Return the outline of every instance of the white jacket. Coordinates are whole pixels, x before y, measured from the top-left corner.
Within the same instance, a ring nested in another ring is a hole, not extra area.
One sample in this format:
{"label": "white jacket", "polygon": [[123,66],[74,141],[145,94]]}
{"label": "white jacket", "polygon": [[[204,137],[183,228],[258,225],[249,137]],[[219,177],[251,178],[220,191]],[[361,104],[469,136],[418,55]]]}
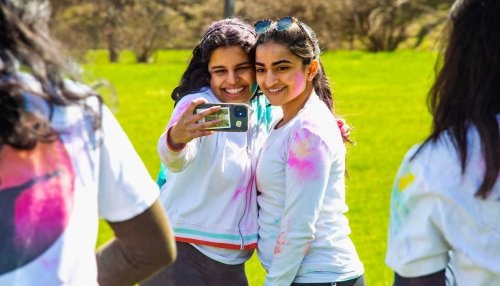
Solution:
{"label": "white jacket", "polygon": [[[166,143],[166,131],[160,138],[158,144],[158,151],[162,161],[167,167],[166,173],[167,181],[161,190],[160,198],[173,226],[177,241],[185,242],[228,249],[243,250],[250,250],[255,248],[257,243],[257,212],[256,193],[252,171],[255,165],[253,156],[260,148],[267,134],[266,113],[263,96],[258,96],[253,102],[252,106],[257,107],[249,109],[249,130],[245,132],[216,132],[211,135],[195,139],[186,145],[184,149],[179,152],[175,152],[169,149]],[[204,98],[209,102],[220,102],[209,88],[203,88],[200,92],[188,95],[179,101],[174,110],[166,130],[176,122],[192,100],[199,98]]]}

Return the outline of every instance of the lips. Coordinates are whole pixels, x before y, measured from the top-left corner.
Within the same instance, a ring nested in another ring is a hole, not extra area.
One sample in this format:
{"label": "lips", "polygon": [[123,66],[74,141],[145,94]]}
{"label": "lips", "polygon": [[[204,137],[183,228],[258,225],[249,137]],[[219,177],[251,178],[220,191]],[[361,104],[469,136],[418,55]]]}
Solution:
{"label": "lips", "polygon": [[278,93],[282,91],[287,87],[285,86],[277,88],[268,88],[267,91],[270,95]]}

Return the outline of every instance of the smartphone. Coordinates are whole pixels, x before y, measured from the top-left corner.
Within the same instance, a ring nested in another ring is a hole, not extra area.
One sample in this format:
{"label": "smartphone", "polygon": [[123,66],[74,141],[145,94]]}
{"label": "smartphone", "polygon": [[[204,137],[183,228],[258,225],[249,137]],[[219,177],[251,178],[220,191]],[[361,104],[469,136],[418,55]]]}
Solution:
{"label": "smartphone", "polygon": [[220,123],[215,126],[206,129],[215,131],[238,132],[246,132],[248,129],[249,114],[248,113],[248,105],[241,103],[207,103],[205,104],[201,104],[196,107],[193,114],[199,113],[211,107],[215,106],[219,106],[221,107],[219,111],[215,113],[208,115],[198,122],[202,123],[210,121],[217,119],[221,119]]}

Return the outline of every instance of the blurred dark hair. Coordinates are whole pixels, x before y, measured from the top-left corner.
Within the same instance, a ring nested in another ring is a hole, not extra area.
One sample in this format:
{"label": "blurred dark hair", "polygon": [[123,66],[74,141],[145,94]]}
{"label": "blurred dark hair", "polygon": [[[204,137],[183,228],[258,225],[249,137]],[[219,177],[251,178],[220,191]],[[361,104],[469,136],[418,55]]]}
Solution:
{"label": "blurred dark hair", "polygon": [[256,35],[252,26],[241,19],[235,18],[229,18],[214,22],[209,26],[203,34],[202,38],[196,47],[192,50],[192,56],[186,69],[181,78],[179,85],[172,91],[171,98],[177,103],[183,97],[188,94],[198,91],[203,87],[208,86],[210,81],[210,74],[208,70],[208,63],[214,50],[222,47],[241,46],[248,55],[255,44],[256,39]]}
{"label": "blurred dark hair", "polygon": [[[40,0],[22,0],[16,1],[0,0],[0,71],[0,144],[8,144],[19,149],[29,149],[34,147],[38,141],[47,141],[54,137],[54,131],[50,128],[42,128],[42,126],[50,126],[50,117],[34,116],[26,116],[28,112],[24,107],[26,97],[20,96],[25,92],[44,99],[50,105],[54,104],[59,105],[81,104],[82,99],[96,94],[88,93],[77,94],[66,88],[63,77],[76,78],[77,73],[71,68],[61,53],[61,47],[50,35],[47,27],[50,16],[50,7],[48,1]],[[21,79],[21,71],[30,74],[41,84],[41,92],[35,92],[29,84]],[[95,128],[100,127],[99,116],[94,114],[96,118],[95,123]],[[29,121],[24,119],[30,117]]]}
{"label": "blurred dark hair", "polygon": [[450,132],[454,145],[460,157],[462,173],[465,172],[467,157],[467,131],[472,125],[476,127],[480,137],[483,156],[486,165],[486,169],[483,181],[476,194],[483,198],[487,197],[495,183],[500,170],[500,137],[498,123],[496,117],[500,112],[500,0],[458,0],[451,9],[447,36],[444,40],[443,52],[436,65],[437,78],[429,93],[428,104],[433,117],[433,124],[431,133],[422,146],[431,142],[436,142],[445,131]]}

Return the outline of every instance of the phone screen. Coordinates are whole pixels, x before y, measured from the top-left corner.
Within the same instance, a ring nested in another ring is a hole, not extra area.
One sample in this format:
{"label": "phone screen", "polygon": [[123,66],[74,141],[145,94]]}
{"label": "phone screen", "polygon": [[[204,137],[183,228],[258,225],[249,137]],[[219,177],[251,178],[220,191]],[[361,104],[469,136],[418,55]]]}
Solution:
{"label": "phone screen", "polygon": [[240,132],[244,132],[248,130],[248,106],[245,104],[217,103],[210,103],[206,104],[202,104],[197,106],[195,110],[195,114],[201,112],[213,106],[221,106],[220,110],[212,114],[209,114],[199,121],[201,123],[210,121],[220,119],[220,122],[215,126],[209,128],[210,130],[219,131]]}

